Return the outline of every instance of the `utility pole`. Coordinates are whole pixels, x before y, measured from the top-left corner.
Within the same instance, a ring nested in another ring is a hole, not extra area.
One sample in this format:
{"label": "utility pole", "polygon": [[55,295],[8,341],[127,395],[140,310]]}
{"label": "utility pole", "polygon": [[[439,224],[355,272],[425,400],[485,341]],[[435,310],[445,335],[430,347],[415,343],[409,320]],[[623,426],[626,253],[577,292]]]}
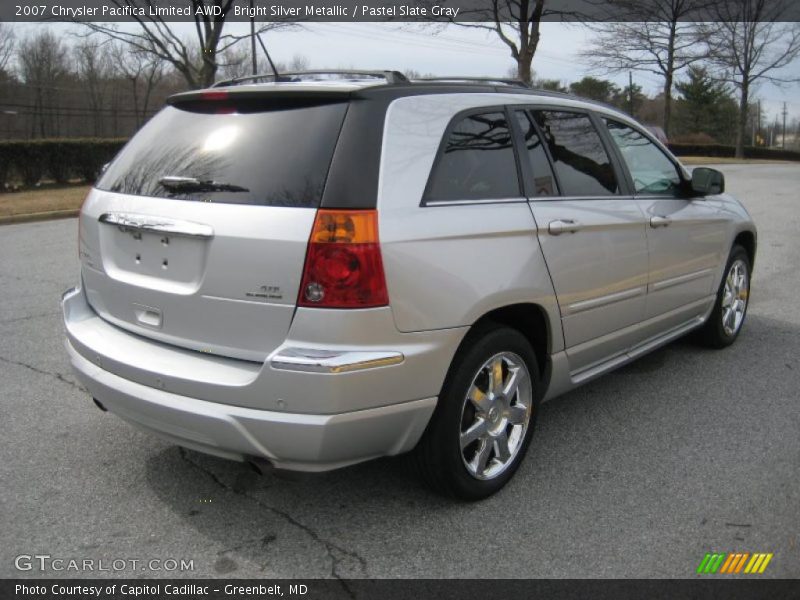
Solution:
{"label": "utility pole", "polygon": [[251,37],[251,49],[252,71],[252,75],[257,75],[257,60],[256,49],[254,5],[254,0],[250,0],[250,15]]}
{"label": "utility pole", "polygon": [[784,102],[783,105],[782,118],[783,116],[782,139],[782,149],[786,149],[786,125],[787,109],[786,102]]}
{"label": "utility pole", "polygon": [[757,126],[756,144],[753,145],[757,145],[758,141],[759,136],[760,138],[761,124],[761,115],[762,117],[761,108],[761,101],[759,98],[758,103]]}
{"label": "utility pole", "polygon": [[632,71],[629,71],[629,85],[628,89],[629,103],[629,112],[632,117],[635,117],[634,110],[633,84]]}

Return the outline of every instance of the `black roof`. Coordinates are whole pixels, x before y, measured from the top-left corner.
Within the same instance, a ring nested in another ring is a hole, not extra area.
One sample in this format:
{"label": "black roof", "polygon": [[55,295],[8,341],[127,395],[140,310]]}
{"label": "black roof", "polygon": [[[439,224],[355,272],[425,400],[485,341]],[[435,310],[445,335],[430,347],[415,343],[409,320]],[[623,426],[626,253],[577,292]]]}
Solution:
{"label": "black roof", "polygon": [[[262,98],[266,96],[273,96],[287,99],[310,98],[336,100],[344,100],[350,98],[389,98],[394,99],[408,96],[455,93],[497,93],[558,98],[574,100],[608,108],[616,109],[604,103],[567,93],[529,87],[522,84],[503,83],[502,78],[452,78],[409,80],[359,87],[344,87],[338,88],[325,85],[294,87],[273,81],[265,85],[252,84],[242,85],[250,82],[253,78],[244,78],[216,84],[211,88],[180,93],[167,98],[167,104],[178,104],[183,102],[212,99],[217,95],[228,95],[232,98]],[[342,84],[347,84],[348,80],[342,80]]]}
{"label": "black roof", "polygon": [[[567,99],[579,101],[616,110],[607,104],[568,93],[532,88],[519,79],[463,76],[426,77],[410,80],[398,71],[385,70],[379,71],[353,70],[309,70],[278,73],[264,73],[217,82],[209,89],[176,94],[166,100],[170,104],[209,99],[216,94],[222,95],[226,93],[235,98],[262,98],[270,94],[287,100],[299,98],[334,101],[349,98],[397,98],[417,95],[451,93],[503,93]],[[349,83],[369,83],[381,78],[386,83],[359,87],[344,87]],[[295,88],[278,84],[301,82],[308,84],[321,83],[320,87],[304,86]],[[327,84],[339,81],[344,86],[338,89]],[[258,81],[269,84],[259,86]]]}

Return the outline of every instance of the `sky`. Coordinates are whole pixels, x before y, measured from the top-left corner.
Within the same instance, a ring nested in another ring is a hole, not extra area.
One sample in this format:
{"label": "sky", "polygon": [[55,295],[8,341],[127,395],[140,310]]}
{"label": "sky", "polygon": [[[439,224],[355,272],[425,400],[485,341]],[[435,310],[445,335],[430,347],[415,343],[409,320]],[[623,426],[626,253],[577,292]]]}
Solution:
{"label": "sky", "polygon": [[[451,26],[437,33],[436,29],[385,23],[312,23],[297,31],[268,33],[264,39],[274,60],[289,62],[294,54],[303,54],[309,59],[311,68],[347,68],[413,70],[439,75],[508,76],[508,70],[515,64],[507,48],[493,32],[463,27]],[[579,56],[580,51],[587,46],[590,32],[579,24],[541,23],[541,41],[532,64],[537,78],[576,81],[588,74],[612,80],[621,87],[628,85],[628,75],[592,71]],[[800,85],[795,84],[781,88],[771,84],[764,84],[755,90],[755,96],[761,98],[766,120],[773,121],[787,101],[788,119],[800,118]],[[663,86],[662,80],[653,73],[634,72],[634,82],[650,95],[657,93]],[[786,70],[800,78],[800,59]],[[247,23],[231,23],[232,29],[240,28],[243,33],[247,31]]]}
{"label": "sky", "polygon": [[[294,30],[269,32],[263,38],[274,61],[287,63],[296,55],[307,56],[311,68],[341,68],[406,70],[413,69],[424,74],[478,76],[508,76],[508,70],[515,65],[508,49],[493,32],[451,25],[444,29],[394,23],[346,23],[306,23]],[[568,82],[577,80],[588,74],[612,80],[621,87],[627,85],[627,73],[615,74],[592,71],[578,55],[587,44],[590,33],[578,24],[542,23],[541,28],[541,41],[533,62],[533,68],[538,78],[557,79]],[[754,97],[760,98],[767,122],[774,121],[786,101],[788,112],[787,122],[800,117],[800,84],[781,87],[765,83],[755,90]],[[650,95],[657,93],[662,86],[660,77],[652,73],[634,72],[634,82]],[[227,25],[230,32],[245,34],[249,31],[249,23],[232,22]],[[194,24],[175,22],[174,27],[185,29],[187,35],[193,35]],[[800,59],[785,70],[796,77],[800,77]],[[51,25],[66,34],[72,25]],[[18,24],[20,28],[34,28],[42,25]]]}

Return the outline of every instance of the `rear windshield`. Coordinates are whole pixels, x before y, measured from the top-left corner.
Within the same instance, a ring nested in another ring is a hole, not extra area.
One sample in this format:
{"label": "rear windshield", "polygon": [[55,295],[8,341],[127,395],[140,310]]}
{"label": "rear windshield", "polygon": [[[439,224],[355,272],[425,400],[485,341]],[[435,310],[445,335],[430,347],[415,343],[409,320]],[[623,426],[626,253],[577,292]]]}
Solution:
{"label": "rear windshield", "polygon": [[140,130],[115,159],[97,184],[100,190],[143,196],[222,203],[296,207],[317,207],[320,203],[327,174],[347,107],[346,102],[254,112],[216,112],[196,107],[191,111],[173,107],[165,108]]}

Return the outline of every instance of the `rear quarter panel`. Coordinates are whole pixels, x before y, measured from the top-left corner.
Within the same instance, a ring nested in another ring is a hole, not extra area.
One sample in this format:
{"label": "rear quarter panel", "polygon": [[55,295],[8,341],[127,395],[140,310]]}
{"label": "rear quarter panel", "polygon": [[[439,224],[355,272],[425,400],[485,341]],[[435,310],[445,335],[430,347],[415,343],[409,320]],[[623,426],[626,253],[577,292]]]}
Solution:
{"label": "rear quarter panel", "polygon": [[535,303],[545,309],[553,336],[551,352],[562,350],[563,346],[558,308],[549,275],[540,249],[533,217],[523,197],[516,202],[460,205],[420,206],[427,180],[443,134],[451,118],[459,111],[479,106],[494,107],[514,103],[530,102],[530,98],[500,94],[465,94],[461,95],[405,97],[394,101],[387,112],[382,153],[378,203],[381,246],[391,305],[398,330],[406,332],[469,326],[491,310],[515,303]]}

